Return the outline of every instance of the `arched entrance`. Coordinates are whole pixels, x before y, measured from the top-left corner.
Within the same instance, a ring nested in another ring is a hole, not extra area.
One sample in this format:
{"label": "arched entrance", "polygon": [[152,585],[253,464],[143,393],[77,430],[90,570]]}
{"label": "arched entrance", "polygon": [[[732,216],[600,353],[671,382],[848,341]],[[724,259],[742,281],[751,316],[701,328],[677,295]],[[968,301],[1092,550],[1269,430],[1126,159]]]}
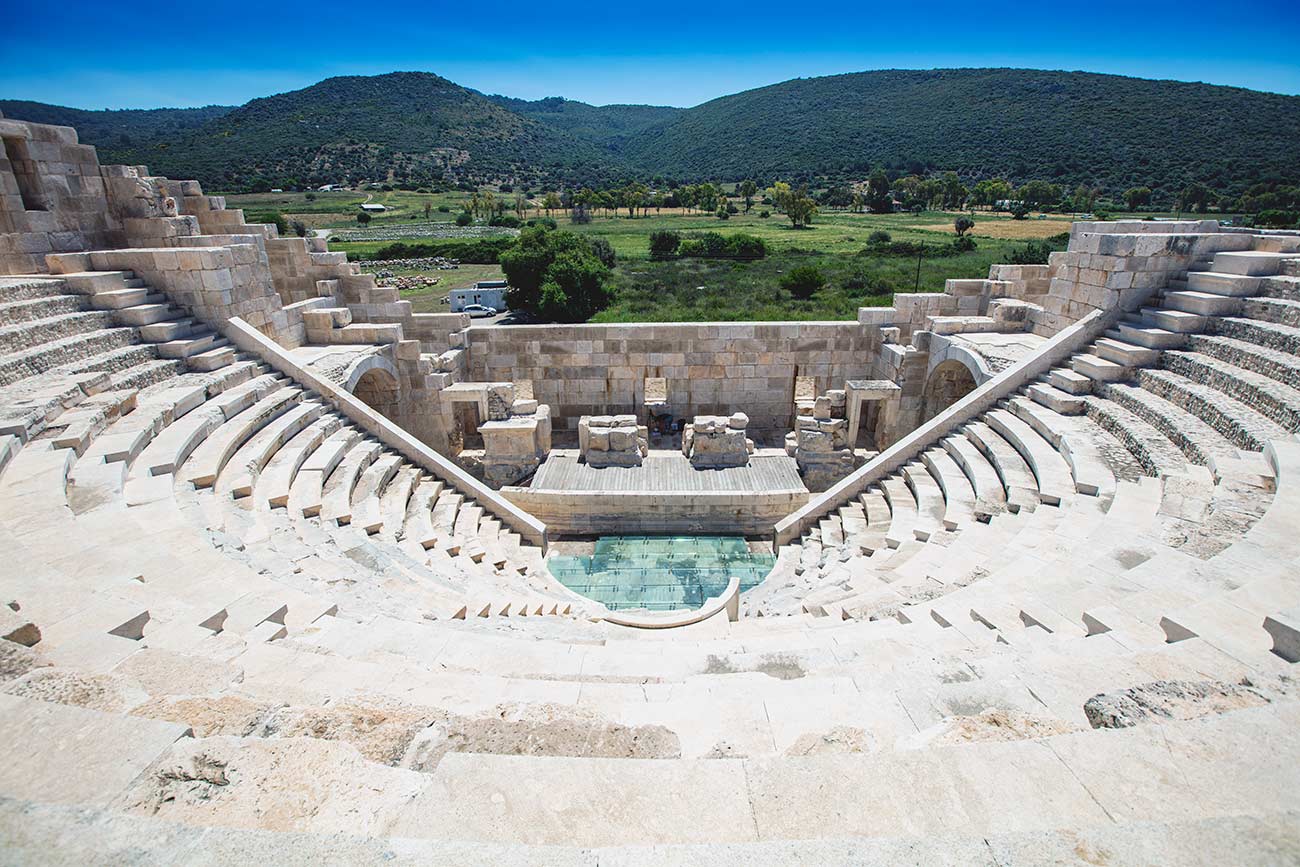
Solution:
{"label": "arched entrance", "polygon": [[400,411],[400,388],[398,380],[391,371],[382,366],[373,366],[361,373],[356,378],[351,390],[355,396],[387,418],[397,421]]}
{"label": "arched entrance", "polygon": [[921,422],[929,420],[975,389],[976,381],[972,371],[961,361],[950,359],[939,363],[930,374],[924,388]]}

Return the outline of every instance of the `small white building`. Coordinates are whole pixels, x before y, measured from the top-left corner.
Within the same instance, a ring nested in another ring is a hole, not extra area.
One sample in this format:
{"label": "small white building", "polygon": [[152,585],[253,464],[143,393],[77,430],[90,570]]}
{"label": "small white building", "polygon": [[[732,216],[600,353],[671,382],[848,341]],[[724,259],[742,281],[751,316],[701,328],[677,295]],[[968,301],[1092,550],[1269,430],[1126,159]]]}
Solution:
{"label": "small white building", "polygon": [[461,312],[467,304],[477,304],[494,308],[499,312],[506,311],[506,292],[508,288],[507,280],[491,280],[489,281],[480,281],[471,287],[453,290],[449,293],[451,312]]}
{"label": "small white building", "polygon": [[360,205],[361,210],[373,213],[383,212],[387,210],[385,205],[377,203],[366,203]]}

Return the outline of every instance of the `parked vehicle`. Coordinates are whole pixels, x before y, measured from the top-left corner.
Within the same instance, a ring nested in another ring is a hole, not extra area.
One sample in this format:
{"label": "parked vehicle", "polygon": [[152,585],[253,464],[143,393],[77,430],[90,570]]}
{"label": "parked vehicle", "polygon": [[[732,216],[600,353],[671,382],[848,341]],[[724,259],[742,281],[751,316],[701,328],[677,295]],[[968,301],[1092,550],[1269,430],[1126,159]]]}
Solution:
{"label": "parked vehicle", "polygon": [[498,311],[495,308],[479,304],[470,304],[463,307],[460,312],[468,314],[471,318],[490,317],[497,315]]}

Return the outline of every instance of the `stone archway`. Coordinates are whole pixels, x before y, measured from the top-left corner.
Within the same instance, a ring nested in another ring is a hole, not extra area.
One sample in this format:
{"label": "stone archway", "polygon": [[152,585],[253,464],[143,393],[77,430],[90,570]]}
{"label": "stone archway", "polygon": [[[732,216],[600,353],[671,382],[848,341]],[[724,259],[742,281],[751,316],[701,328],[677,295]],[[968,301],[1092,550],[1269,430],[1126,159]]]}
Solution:
{"label": "stone archway", "polygon": [[349,380],[350,391],[366,404],[390,420],[397,421],[401,410],[400,389],[399,381],[392,370],[385,364],[375,364],[362,371],[357,371]]}
{"label": "stone archway", "polygon": [[976,377],[967,365],[957,359],[949,359],[938,364],[931,372],[924,386],[921,423],[931,419],[976,388]]}

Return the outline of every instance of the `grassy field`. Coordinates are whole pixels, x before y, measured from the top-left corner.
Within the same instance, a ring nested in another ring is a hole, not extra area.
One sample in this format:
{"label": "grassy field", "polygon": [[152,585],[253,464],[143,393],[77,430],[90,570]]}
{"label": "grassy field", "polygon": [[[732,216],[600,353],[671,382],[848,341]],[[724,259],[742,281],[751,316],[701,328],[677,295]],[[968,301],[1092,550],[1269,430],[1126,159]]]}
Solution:
{"label": "grassy field", "polygon": [[448,206],[449,211],[440,215],[450,221],[460,209],[465,193],[419,193],[403,191],[385,191],[362,192],[338,191],[310,193],[257,193],[226,196],[227,208],[243,208],[250,215],[278,211],[290,220],[300,220],[311,228],[349,228],[357,226],[356,216],[362,203],[384,204],[389,210],[372,216],[371,226],[424,219],[424,204],[429,203],[432,209],[431,219],[439,219],[438,206]]}
{"label": "grassy field", "polygon": [[[935,212],[879,215],[823,210],[808,228],[795,230],[779,212],[760,218],[763,207],[756,204],[751,212],[722,220],[713,215],[666,210],[635,217],[596,215],[590,223],[574,225],[562,214],[555,215],[561,228],[608,241],[618,257],[611,281],[616,297],[613,304],[593,319],[600,322],[852,319],[859,307],[889,305],[895,292],[941,291],[945,279],[985,277],[991,264],[1005,261],[1028,243],[1057,236],[1069,230],[1068,216],[1014,221],[1008,215],[975,214],[975,250],[956,255],[950,253],[955,213]],[[229,207],[243,207],[251,214],[274,209],[316,228],[356,228],[355,208],[366,200],[386,204],[391,210],[374,218],[368,228],[380,230],[423,221],[425,201],[433,206],[431,232],[444,233],[443,221],[460,211],[465,193],[420,194],[398,191],[367,193],[317,193],[312,201],[297,193],[228,196]],[[649,234],[664,229],[680,232],[711,231],[727,235],[741,232],[762,238],[770,250],[766,259],[750,262],[707,260],[651,261],[648,250]],[[458,271],[427,271],[441,278],[437,286],[401,293],[421,313],[447,310],[441,299],[452,289],[503,276],[497,265],[462,265]],[[779,287],[782,274],[800,265],[814,265],[826,276],[826,285],[808,300],[797,300]],[[917,256],[866,253],[871,234],[886,231],[894,242],[923,243],[935,252]],[[331,242],[330,247],[365,258],[392,240]],[[400,239],[419,244],[418,235]],[[448,206],[450,213],[436,211],[439,205]]]}

